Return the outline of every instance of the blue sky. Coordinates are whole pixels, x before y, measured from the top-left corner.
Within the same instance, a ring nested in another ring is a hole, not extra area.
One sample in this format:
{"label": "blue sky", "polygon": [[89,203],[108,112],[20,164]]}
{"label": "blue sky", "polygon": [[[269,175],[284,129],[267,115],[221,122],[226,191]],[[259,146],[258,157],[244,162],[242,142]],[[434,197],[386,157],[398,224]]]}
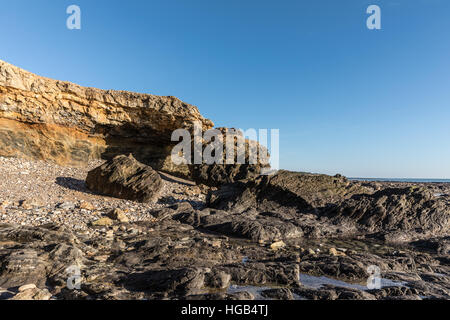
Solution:
{"label": "blue sky", "polygon": [[[272,1],[256,0],[132,0],[124,1],[102,0],[70,0],[8,1],[0,0],[1,59],[43,76],[106,89],[120,89],[162,95],[173,95],[198,107],[203,115],[213,120],[217,126],[280,129],[280,163],[282,168],[332,174],[340,173],[351,177],[450,178],[450,0],[345,0]],[[366,26],[366,8],[372,4],[380,5],[382,14],[382,30],[368,30]],[[66,8],[72,4],[80,5],[82,12],[82,30],[66,29]]]}

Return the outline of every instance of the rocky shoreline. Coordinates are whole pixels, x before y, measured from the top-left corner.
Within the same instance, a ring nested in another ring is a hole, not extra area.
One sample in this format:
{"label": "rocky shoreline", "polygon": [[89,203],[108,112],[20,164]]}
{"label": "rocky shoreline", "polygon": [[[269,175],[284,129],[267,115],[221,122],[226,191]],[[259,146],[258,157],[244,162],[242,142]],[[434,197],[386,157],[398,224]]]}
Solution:
{"label": "rocky shoreline", "polygon": [[[256,141],[246,139],[243,133],[230,128],[217,128],[213,143],[206,133],[215,126],[213,122],[203,117],[197,108],[174,97],[81,87],[73,83],[41,77],[0,60],[0,299],[26,300],[99,299],[324,299],[328,300],[345,299],[450,299],[450,185],[351,181],[340,175],[333,176],[280,170],[270,175],[259,174],[270,169],[267,150]],[[172,157],[177,142],[172,140],[172,134],[180,129],[189,136],[198,134],[198,141],[186,141],[200,153],[213,150],[215,161],[189,161],[196,156],[189,151],[183,161],[176,164]],[[209,148],[217,142],[221,148]]]}
{"label": "rocky shoreline", "polygon": [[[217,189],[196,185],[188,181],[161,174],[163,183],[156,203],[141,203],[101,196],[90,191],[84,181],[88,172],[103,163],[96,160],[85,167],[61,167],[42,161],[32,161],[0,157],[0,299],[231,299],[355,299],[372,300],[395,299],[450,299],[449,229],[450,187],[444,184],[405,184],[353,182],[339,176],[312,175],[281,171],[274,176],[233,183]],[[370,266],[379,267],[381,288],[367,288]],[[80,269],[79,289],[68,289],[69,269],[74,266]]]}

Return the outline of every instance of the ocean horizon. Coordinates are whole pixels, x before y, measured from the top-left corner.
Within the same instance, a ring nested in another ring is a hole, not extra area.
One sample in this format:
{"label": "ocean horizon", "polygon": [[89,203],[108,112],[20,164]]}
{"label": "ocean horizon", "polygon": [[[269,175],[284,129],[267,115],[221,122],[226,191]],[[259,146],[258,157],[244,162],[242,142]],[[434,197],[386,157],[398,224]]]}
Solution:
{"label": "ocean horizon", "polygon": [[368,181],[389,182],[399,182],[418,183],[450,183],[450,179],[436,179],[416,178],[349,178],[349,180],[358,181]]}

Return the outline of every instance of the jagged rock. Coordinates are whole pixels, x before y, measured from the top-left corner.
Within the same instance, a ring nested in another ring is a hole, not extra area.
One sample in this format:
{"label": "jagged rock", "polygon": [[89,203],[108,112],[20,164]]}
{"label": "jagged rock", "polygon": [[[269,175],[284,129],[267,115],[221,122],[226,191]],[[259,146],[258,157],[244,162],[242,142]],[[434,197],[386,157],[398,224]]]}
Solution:
{"label": "jagged rock", "polygon": [[320,274],[335,278],[338,277],[349,280],[368,279],[367,267],[370,265],[366,261],[362,262],[354,258],[341,256],[333,256],[318,254],[314,255],[308,255],[302,258],[302,260],[299,264],[300,271],[304,273],[313,274]]}
{"label": "jagged rock", "polygon": [[231,275],[228,274],[224,272],[218,271],[214,271],[206,275],[206,278],[205,282],[207,286],[213,288],[226,289],[230,284],[231,279]]}
{"label": "jagged rock", "polygon": [[207,209],[202,211],[196,211],[191,208],[186,210],[171,210],[169,214],[166,209],[156,211],[152,214],[155,216],[169,216],[173,219],[193,226],[202,228],[227,235],[236,236],[253,240],[266,242],[275,241],[282,239],[299,238],[304,235],[301,228],[287,221],[283,221],[254,213],[239,213],[233,214],[225,211],[217,210],[211,210]]}
{"label": "jagged rock", "polygon": [[[280,171],[272,176],[264,176],[248,181],[240,181],[223,186],[219,189],[208,194],[207,202],[209,207],[239,213],[248,220],[238,224],[246,223],[254,230],[259,221],[264,228],[274,223],[274,216],[287,226],[289,222],[302,229],[304,233],[316,238],[329,235],[335,225],[335,232],[348,235],[360,233],[379,238],[387,242],[406,242],[417,239],[448,235],[450,228],[450,202],[447,196],[436,197],[433,192],[424,188],[413,187],[403,188],[387,188],[374,193],[359,183],[351,182],[343,177]],[[300,219],[299,213],[305,218],[307,213],[313,215],[317,218],[308,223],[306,219]],[[254,220],[250,214],[252,210],[256,212],[258,219]],[[232,222],[235,230],[238,219],[234,218]],[[228,225],[223,223],[221,229]],[[262,214],[266,219],[261,219]]]}
{"label": "jagged rock", "polygon": [[114,224],[114,221],[111,219],[107,217],[103,217],[105,218],[101,218],[92,222],[91,221],[91,225],[95,227],[96,226],[100,227],[105,226],[110,226]]}
{"label": "jagged rock", "polygon": [[36,287],[37,286],[33,283],[28,284],[24,285],[23,285],[18,288],[18,291],[21,292],[32,289],[35,289]]}
{"label": "jagged rock", "polygon": [[449,236],[438,238],[424,239],[411,242],[411,246],[412,245],[418,248],[428,250],[432,252],[434,252],[444,256],[450,256],[450,236]]}
{"label": "jagged rock", "polygon": [[275,251],[276,251],[285,247],[287,245],[282,241],[277,241],[273,243],[270,246],[271,249]]}
{"label": "jagged rock", "polygon": [[107,215],[110,219],[116,220],[120,222],[125,223],[129,222],[129,219],[121,209],[116,208],[109,212]]}
{"label": "jagged rock", "polygon": [[52,294],[46,289],[40,289],[36,287],[21,291],[18,294],[8,300],[23,300],[27,301],[34,300],[49,300],[52,296]]}
{"label": "jagged rock", "polygon": [[[261,286],[262,296],[277,299],[291,299],[290,290],[304,298],[315,299],[416,299],[420,296],[431,299],[449,299],[449,265],[444,256],[411,251],[400,253],[396,247],[380,250],[375,253],[368,249],[359,254],[348,251],[348,257],[334,257],[325,252],[312,255],[304,254],[299,261],[291,241],[285,250],[272,251],[269,246],[261,246],[245,241],[227,240],[223,236],[184,225],[171,219],[155,222],[130,223],[130,227],[141,230],[155,229],[151,233],[131,235],[126,231],[116,230],[114,243],[105,238],[102,233],[86,233],[46,227],[34,227],[0,226],[0,299],[18,298],[27,299],[48,299],[51,295],[56,299],[87,299],[92,300],[141,299],[245,299],[253,297],[247,293],[225,293],[225,289],[231,284],[244,287]],[[316,275],[320,280],[324,276],[346,282],[350,287],[352,283],[364,284],[368,277],[366,270],[368,265],[378,265],[382,271],[382,277],[398,283],[399,288],[391,287],[365,292],[361,290],[324,285],[319,288],[309,288],[301,285],[301,272]],[[71,266],[80,268],[80,290],[70,290],[67,285],[73,273],[66,270]],[[18,296],[16,287],[34,283],[39,290],[30,288]],[[220,240],[223,244],[219,250],[211,244]],[[346,242],[354,244],[358,242],[353,239]],[[305,247],[305,253],[308,249],[307,243],[301,242]],[[266,290],[268,286],[279,289]]]}
{"label": "jagged rock", "polygon": [[27,284],[34,283],[40,287],[46,284],[46,263],[38,254],[36,250],[29,248],[23,248],[10,253],[2,259],[0,271],[0,287],[4,287],[8,288],[15,287],[19,287]]}
{"label": "jagged rock", "polygon": [[184,268],[177,270],[153,270],[142,273],[137,273],[129,275],[124,281],[125,286],[133,290],[150,290],[158,292],[163,292],[185,294],[190,294],[204,287],[205,274],[203,270],[198,268]]}
{"label": "jagged rock", "polygon": [[395,242],[399,241],[401,242],[410,240],[413,236],[413,232],[418,238],[425,237],[443,235],[447,235],[450,229],[450,207],[447,199],[440,197],[434,197],[432,193],[423,188],[411,188],[389,188],[382,190],[370,195],[356,195],[331,209],[327,212],[327,216],[333,218],[336,224],[344,223],[346,221],[351,221],[357,224],[360,229],[369,232],[380,232],[385,234],[385,238]]}
{"label": "jagged rock", "polygon": [[248,263],[244,265],[240,264],[231,264],[219,267],[219,269],[230,275],[233,282],[240,284],[246,284],[263,285],[270,284],[293,285],[298,283],[299,275],[299,267],[295,264],[278,264],[268,262],[270,263]]}
{"label": "jagged rock", "polygon": [[392,298],[395,297],[402,297],[404,298],[408,296],[413,296],[414,300],[417,300],[417,290],[408,288],[406,287],[383,287],[385,288],[368,290],[368,292],[374,295],[379,300]]}
{"label": "jagged rock", "polygon": [[192,178],[195,182],[199,184],[203,184],[211,186],[220,186],[224,184],[230,183],[241,180],[248,179],[252,179],[258,177],[261,173],[262,169],[260,165],[242,164],[233,165],[215,164],[210,165],[205,164],[201,165],[193,165],[192,170]]}
{"label": "jagged rock", "polygon": [[280,300],[294,300],[294,297],[291,290],[287,288],[276,288],[274,289],[270,289],[264,290],[261,294],[263,297],[271,299]]}
{"label": "jagged rock", "polygon": [[[205,164],[196,164],[191,166],[191,171],[192,179],[198,184],[204,184],[210,186],[219,186],[241,180],[248,179],[254,179],[270,168],[268,150],[257,142],[249,139],[245,139],[243,132],[234,128],[216,128],[218,135],[217,139],[222,143],[224,147],[222,155],[222,163],[209,165]],[[227,164],[227,153],[233,152],[233,164]],[[204,152],[206,145],[203,145]],[[232,144],[227,142],[232,140]],[[231,145],[232,150],[229,149]]]}
{"label": "jagged rock", "polygon": [[294,292],[300,296],[312,300],[377,300],[373,295],[369,293],[364,291],[351,288],[339,287],[330,285],[326,285],[318,289],[314,289],[305,287],[294,288]]}
{"label": "jagged rock", "polygon": [[238,182],[226,185],[216,191],[210,192],[208,196],[208,206],[215,208],[225,210],[244,211],[250,208],[254,208],[261,211],[270,210],[276,210],[282,208],[292,208],[296,210],[309,211],[319,208],[331,203],[335,203],[347,198],[354,194],[358,193],[367,192],[364,188],[357,184],[349,181],[344,177],[340,176],[331,177],[333,176],[293,172],[282,170],[271,176],[262,176],[254,180]]}
{"label": "jagged rock", "polygon": [[89,189],[95,192],[113,197],[141,202],[152,202],[156,201],[163,184],[160,175],[150,167],[139,163],[132,155],[126,156],[118,156],[99,167],[89,172],[86,180],[86,184]]}
{"label": "jagged rock", "polygon": [[204,300],[245,300],[249,301],[250,300],[254,300],[255,298],[253,294],[247,291],[239,291],[241,292],[231,293],[220,293],[204,294],[192,295],[186,296],[186,300],[193,300],[197,301]]}

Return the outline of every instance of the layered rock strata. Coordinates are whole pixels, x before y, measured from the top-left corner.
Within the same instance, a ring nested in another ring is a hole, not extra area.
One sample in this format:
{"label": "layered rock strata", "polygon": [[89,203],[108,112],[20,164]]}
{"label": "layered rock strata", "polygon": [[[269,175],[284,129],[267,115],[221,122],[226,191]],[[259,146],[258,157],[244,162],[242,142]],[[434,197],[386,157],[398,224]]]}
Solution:
{"label": "layered rock strata", "polygon": [[62,165],[82,165],[93,159],[109,159],[117,155],[132,153],[136,159],[157,169],[184,176],[191,176],[188,166],[175,166],[169,157],[174,144],[171,140],[172,131],[182,128],[191,130],[194,122],[200,123],[204,131],[213,128],[213,123],[201,115],[197,108],[174,97],[166,97],[122,91],[104,90],[83,87],[69,82],[54,80],[38,76],[0,60],[0,156],[30,159],[50,160]]}

